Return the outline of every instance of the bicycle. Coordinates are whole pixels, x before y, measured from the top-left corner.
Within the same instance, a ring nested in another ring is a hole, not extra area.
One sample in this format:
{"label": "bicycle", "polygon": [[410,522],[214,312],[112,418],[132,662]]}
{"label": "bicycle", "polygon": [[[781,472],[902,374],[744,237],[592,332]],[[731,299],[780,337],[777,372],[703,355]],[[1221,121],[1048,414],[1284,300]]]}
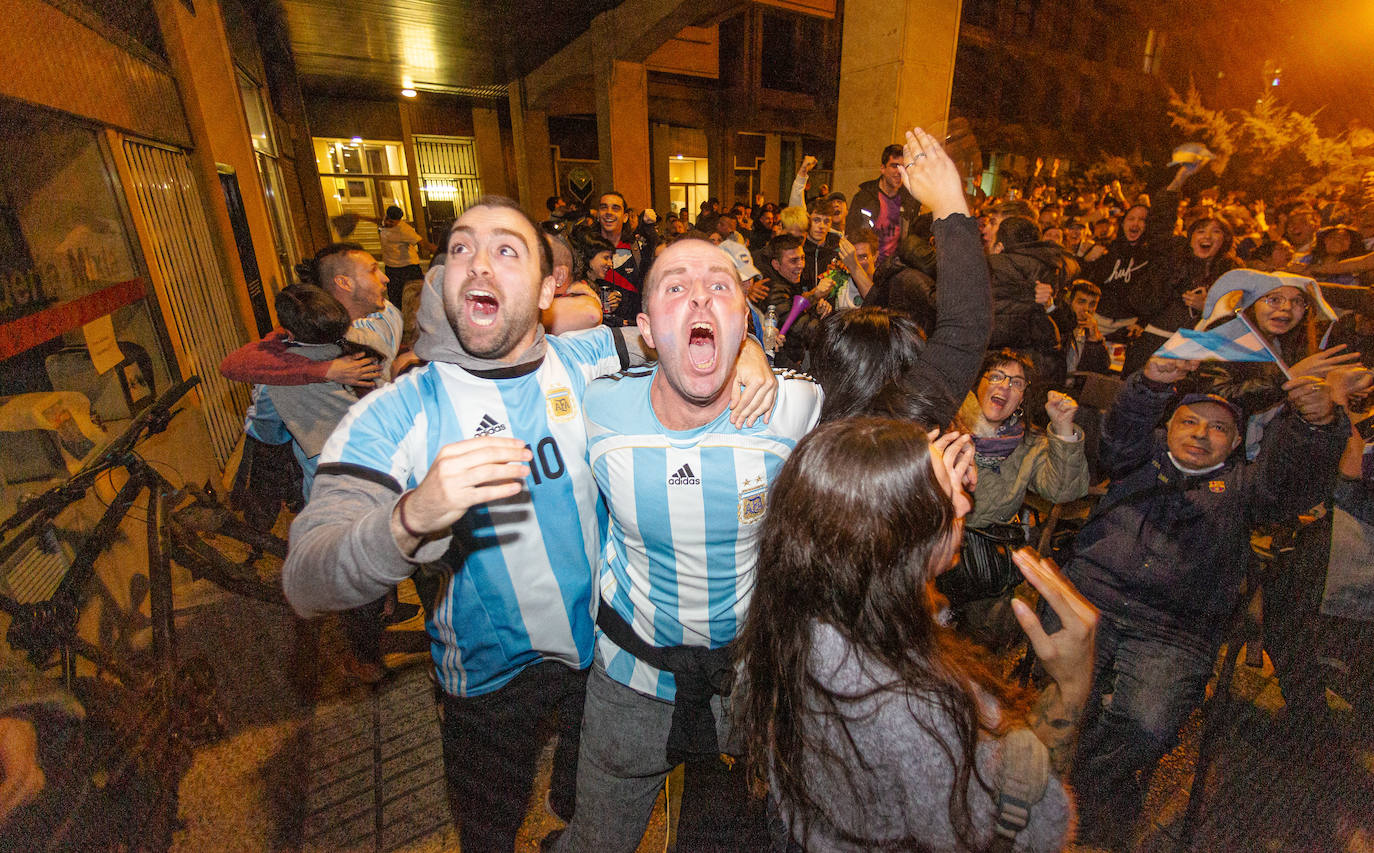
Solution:
{"label": "bicycle", "polygon": [[[287,551],[284,539],[249,528],[223,505],[211,487],[176,486],[135,450],[140,441],[166,430],[174,414],[171,407],[200,381],[194,376],[168,390],[132,421],[126,430],[66,481],[21,503],[14,515],[0,523],[0,566],[6,571],[0,585],[0,608],[12,617],[7,638],[12,649],[25,652],[39,670],[58,665],[67,688],[80,692],[90,719],[106,723],[118,734],[89,769],[112,784],[135,791],[135,800],[151,799],[117,826],[120,844],[166,849],[177,824],[177,788],[197,747],[224,735],[213,668],[203,658],[177,661],[171,567],[173,562],[231,592],[273,605],[286,606],[280,583],[280,567]],[[152,667],[136,667],[77,635],[77,623],[99,555],[107,549],[145,489]],[[58,527],[58,516],[86,496],[102,477],[121,469],[129,475],[89,533],[75,537]],[[48,844],[61,847],[81,816],[77,806]],[[76,665],[78,657],[95,665],[95,675],[78,683]],[[74,551],[64,540],[77,538]]]}

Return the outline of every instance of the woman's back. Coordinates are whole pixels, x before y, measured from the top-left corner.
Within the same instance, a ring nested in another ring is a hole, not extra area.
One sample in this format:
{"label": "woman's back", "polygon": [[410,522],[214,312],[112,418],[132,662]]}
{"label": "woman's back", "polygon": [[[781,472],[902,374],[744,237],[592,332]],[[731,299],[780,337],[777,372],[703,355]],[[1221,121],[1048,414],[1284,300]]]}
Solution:
{"label": "woman's back", "polygon": [[[824,689],[841,695],[865,697],[844,703],[837,709],[814,707],[806,723],[817,743],[825,746],[803,757],[814,801],[824,804],[827,813],[806,825],[806,851],[853,851],[881,849],[885,841],[916,837],[927,851],[960,850],[950,819],[949,793],[957,781],[949,753],[959,751],[955,725],[933,697],[882,689],[896,677],[883,665],[865,657],[833,626],[814,623],[810,672]],[[1029,826],[1018,835],[1016,850],[1059,850],[1067,840],[1071,811],[1068,794],[1059,779],[1051,778],[1043,799],[1031,808]],[[996,811],[992,797],[971,774],[968,785],[969,813],[976,841],[990,841]],[[989,785],[996,785],[1001,752],[999,741],[984,739],[975,747],[978,772]],[[779,804],[787,822],[800,829],[787,802]],[[985,700],[985,712],[993,722],[998,713],[990,698]]]}

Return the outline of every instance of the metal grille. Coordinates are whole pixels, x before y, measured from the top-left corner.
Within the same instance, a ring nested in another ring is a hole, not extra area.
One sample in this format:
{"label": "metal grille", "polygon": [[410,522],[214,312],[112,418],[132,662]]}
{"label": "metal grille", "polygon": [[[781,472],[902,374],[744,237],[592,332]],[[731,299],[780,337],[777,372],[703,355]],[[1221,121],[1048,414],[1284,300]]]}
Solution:
{"label": "metal grille", "polygon": [[156,268],[154,276],[168,329],[179,346],[183,374],[201,376],[201,407],[219,467],[224,468],[241,434],[248,397],[245,386],[227,381],[217,370],[222,358],[238,347],[233,309],[212,250],[212,239],[205,216],[204,203],[183,152],[127,139],[123,143],[134,195],[147,227],[141,232],[149,242],[144,251]]}
{"label": "metal grille", "polygon": [[414,139],[421,190],[427,205],[431,202],[452,202],[455,217],[481,197],[482,193],[474,139],[466,137],[430,136],[415,135]]}

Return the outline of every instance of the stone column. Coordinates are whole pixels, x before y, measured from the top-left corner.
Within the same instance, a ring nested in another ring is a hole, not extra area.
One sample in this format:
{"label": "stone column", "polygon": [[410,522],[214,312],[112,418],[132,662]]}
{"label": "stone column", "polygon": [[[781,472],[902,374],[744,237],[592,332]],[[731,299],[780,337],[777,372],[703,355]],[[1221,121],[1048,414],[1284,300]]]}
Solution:
{"label": "stone column", "polygon": [[[709,182],[711,196],[719,199],[722,211],[728,209],[735,200],[734,193],[735,138],[734,130],[722,121],[715,121],[706,129],[708,148]],[[743,200],[751,204],[753,200]]]}
{"label": "stone column", "polygon": [[413,136],[412,107],[410,101],[400,100],[398,106],[402,132],[402,145],[407,164],[407,181],[411,203],[414,226],[418,233],[428,238],[428,229],[427,212],[424,207],[418,171],[418,158]]}
{"label": "stone column", "polygon": [[516,162],[516,174],[520,205],[538,222],[548,216],[544,201],[556,191],[554,182],[546,111],[527,109],[523,80],[516,80],[510,84],[509,91],[513,144]]}
{"label": "stone column", "polygon": [[644,64],[619,60],[601,60],[596,63],[595,85],[597,102],[598,140],[601,174],[601,191],[615,189],[624,195],[630,206],[641,209],[652,201],[647,94],[647,72]]}
{"label": "stone column", "polygon": [[943,137],[948,113],[960,19],[961,0],[845,0],[833,189],[852,197],[859,184],[877,176],[881,151],[888,144],[902,141],[905,130],[917,125]]}
{"label": "stone column", "polygon": [[472,111],[476,156],[483,194],[512,195],[511,190],[508,185],[504,153],[502,148],[498,113],[494,106],[490,107],[473,104]]}
{"label": "stone column", "polygon": [[764,160],[760,167],[759,184],[760,190],[765,196],[765,201],[770,201],[785,206],[787,201],[785,188],[779,197],[780,178],[781,139],[778,133],[767,133],[765,137],[765,149]]}

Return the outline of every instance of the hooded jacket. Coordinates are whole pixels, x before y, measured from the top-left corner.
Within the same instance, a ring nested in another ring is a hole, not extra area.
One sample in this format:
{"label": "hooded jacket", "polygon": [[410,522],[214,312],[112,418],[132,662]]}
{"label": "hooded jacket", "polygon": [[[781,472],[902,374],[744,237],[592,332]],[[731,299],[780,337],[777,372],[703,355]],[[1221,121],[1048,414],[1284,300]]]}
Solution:
{"label": "hooded jacket", "polygon": [[988,257],[993,297],[993,325],[990,349],[1006,347],[1018,350],[1028,350],[1048,355],[1059,350],[1058,332],[1043,306],[1035,301],[1036,282],[1055,284],[1060,274],[1059,259],[1062,253],[1060,247],[1048,241],[1039,241],[1005,250]]}

